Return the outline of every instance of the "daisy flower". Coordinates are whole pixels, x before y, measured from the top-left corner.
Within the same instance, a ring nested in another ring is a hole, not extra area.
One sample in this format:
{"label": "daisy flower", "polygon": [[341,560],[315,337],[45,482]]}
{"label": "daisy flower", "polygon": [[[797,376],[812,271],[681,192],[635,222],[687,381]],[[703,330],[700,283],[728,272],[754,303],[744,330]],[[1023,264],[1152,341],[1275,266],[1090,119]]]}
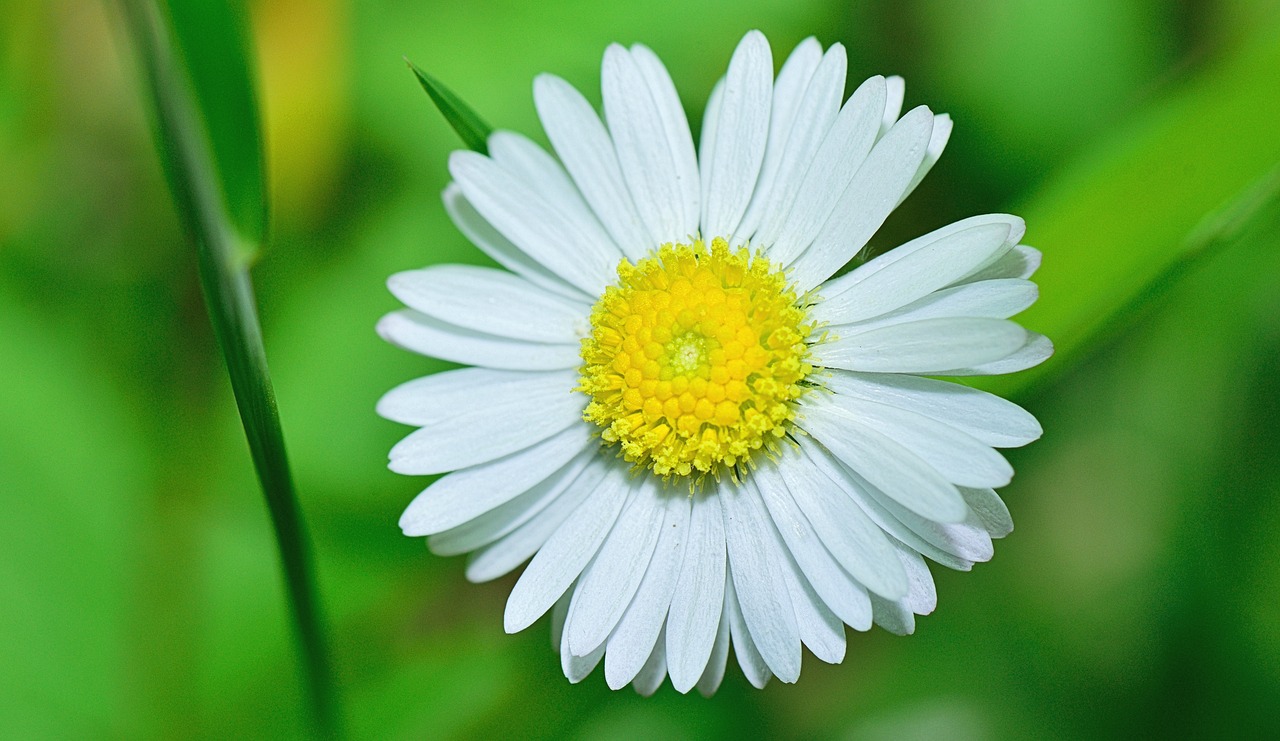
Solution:
{"label": "daisy flower", "polygon": [[925,559],[962,571],[992,556],[992,542],[1013,528],[1008,511],[993,488],[1009,483],[1013,470],[995,448],[1022,446],[1042,434],[1035,417],[1000,397],[932,377],[1007,373],[1036,365],[1051,354],[1050,342],[1007,319],[1035,301],[1038,252],[1021,244],[1023,220],[1000,214],[971,217],[915,239],[836,277],[939,158],[952,122],[921,105],[902,116],[903,80],[872,76],[845,101],[846,51],[806,39],[774,76],[769,42],[754,30],[743,38],[708,103],[697,150],[673,83],[659,59],[644,45],[608,47],[602,64],[603,120],[581,94],[559,77],[543,74],[533,83],[536,108],[556,156],[517,133],[494,132],[484,153],[455,151],[443,203],[456,226],[503,269],[445,264],[393,275],[389,290],[407,306],[379,322],[380,335],[401,348],[468,366],[409,381],[385,394],[377,408],[382,417],[419,428],[390,450],[390,469],[408,475],[444,474],[410,503],[399,525],[441,555],[469,553],[466,576],[483,583],[527,564],[507,599],[505,630],[522,631],[548,612],[565,675],[577,683],[603,661],[607,685],[654,692],[668,675],[677,691],[714,692],[724,677],[729,649],[752,685],[798,679],[803,645],[824,662],[842,661],[846,627],[913,633],[915,616],[932,612],[937,596]]}

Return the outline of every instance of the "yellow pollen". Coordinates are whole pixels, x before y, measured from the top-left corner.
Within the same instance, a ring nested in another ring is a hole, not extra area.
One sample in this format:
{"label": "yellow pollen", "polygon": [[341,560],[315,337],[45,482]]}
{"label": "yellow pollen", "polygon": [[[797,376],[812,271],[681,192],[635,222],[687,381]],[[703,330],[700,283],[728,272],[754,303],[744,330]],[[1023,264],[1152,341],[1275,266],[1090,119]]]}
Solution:
{"label": "yellow pollen", "polygon": [[745,467],[752,455],[774,452],[793,421],[794,403],[804,391],[803,379],[811,372],[805,341],[812,327],[795,292],[768,260],[743,248],[731,250],[723,238],[714,239],[709,248],[700,239],[690,244],[667,244],[637,263],[621,262],[616,283],[605,290],[591,313],[591,334],[583,343],[580,390],[592,397],[583,418],[600,426],[603,441],[618,445],[625,459],[660,476],[700,477]]}

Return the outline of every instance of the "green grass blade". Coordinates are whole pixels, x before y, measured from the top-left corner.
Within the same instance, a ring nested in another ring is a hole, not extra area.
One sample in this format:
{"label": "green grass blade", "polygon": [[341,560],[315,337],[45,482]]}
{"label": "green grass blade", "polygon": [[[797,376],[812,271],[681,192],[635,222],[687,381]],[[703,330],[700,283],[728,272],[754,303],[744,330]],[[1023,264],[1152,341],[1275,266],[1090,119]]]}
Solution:
{"label": "green grass blade", "polygon": [[[249,198],[255,188],[242,184],[225,189],[226,160],[219,160],[217,139],[243,134],[245,139],[232,145],[224,140],[223,151],[236,153],[234,162],[259,162],[257,120],[245,120],[244,96],[253,97],[250,87],[233,94],[224,89],[204,91],[203,97],[192,89],[209,80],[185,66],[193,57],[191,46],[180,54],[178,35],[166,14],[151,0],[124,0],[125,18],[141,64],[158,145],[163,157],[178,212],[196,248],[199,275],[217,341],[223,353],[251,454],[274,527],[318,733],[327,737],[337,735],[337,713],[329,655],[317,600],[310,551],[289,467],[245,257],[259,244],[252,236],[261,236],[265,222],[237,219],[230,197]],[[233,34],[200,40],[200,67],[215,63],[204,55],[217,53],[234,58],[239,52],[239,38]],[[210,105],[215,107],[225,92],[235,111],[206,115]],[[231,27],[215,24],[205,29],[212,36]],[[248,67],[242,60],[222,59],[229,67]],[[243,209],[243,213],[266,212],[260,201],[255,209]],[[236,79],[248,86],[248,73]],[[203,1],[199,5],[207,11],[213,4]]]}
{"label": "green grass blade", "polygon": [[217,182],[222,193],[230,223],[242,241],[241,248],[253,252],[264,241],[267,225],[268,203],[257,101],[255,96],[242,6],[232,0],[164,0],[162,8],[172,34],[176,54],[190,80],[190,91],[207,136]]}
{"label": "green grass blade", "polygon": [[421,86],[445,118],[467,147],[482,154],[487,154],[487,139],[493,130],[476,112],[454,93],[437,80],[406,59],[407,63],[417,78]]}

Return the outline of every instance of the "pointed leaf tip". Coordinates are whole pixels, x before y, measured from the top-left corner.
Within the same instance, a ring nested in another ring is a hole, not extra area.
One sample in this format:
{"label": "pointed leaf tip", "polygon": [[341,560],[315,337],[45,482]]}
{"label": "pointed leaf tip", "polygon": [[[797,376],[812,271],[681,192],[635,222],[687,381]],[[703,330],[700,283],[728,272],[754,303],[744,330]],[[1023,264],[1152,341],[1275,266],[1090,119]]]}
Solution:
{"label": "pointed leaf tip", "polygon": [[474,151],[488,155],[487,140],[493,129],[468,105],[460,98],[436,79],[426,73],[406,57],[406,62],[417,78],[423,89],[467,147]]}

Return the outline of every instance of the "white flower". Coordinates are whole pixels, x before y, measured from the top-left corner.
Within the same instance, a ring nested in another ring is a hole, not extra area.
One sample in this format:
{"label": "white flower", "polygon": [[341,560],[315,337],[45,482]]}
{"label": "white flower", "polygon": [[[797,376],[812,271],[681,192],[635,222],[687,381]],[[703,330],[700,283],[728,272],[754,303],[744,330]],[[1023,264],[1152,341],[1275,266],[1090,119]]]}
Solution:
{"label": "white flower", "polygon": [[399,522],[407,535],[424,537],[437,555],[470,553],[465,574],[477,583],[507,574],[532,557],[506,603],[505,630],[521,631],[549,611],[565,675],[578,682],[604,658],[606,682],[652,694],[669,673],[676,690],[714,692],[724,675],[730,643],[749,682],[798,679],[802,644],[824,662],[842,661],[846,626],[908,634],[937,598],[924,558],[964,571],[992,556],[992,541],[1013,528],[1006,508],[993,489],[1008,483],[1013,470],[995,448],[1021,446],[1039,437],[1042,429],[1027,411],[988,393],[926,377],[1007,373],[1036,365],[1052,353],[1049,341],[1007,320],[1036,300],[1037,251],[1020,245],[1024,222],[1009,214],[972,217],[911,241],[833,280],[936,161],[951,131],[950,119],[921,106],[900,117],[902,79],[870,78],[841,106],[847,64],[842,46],[800,43],[775,78],[766,37],[753,31],[742,40],[707,107],[698,154],[669,74],[649,48],[610,46],[602,64],[604,119],[564,80],[545,74],[534,82],[535,105],[559,160],[517,133],[494,133],[488,155],[454,152],[444,202],[459,230],[508,271],[453,264],[393,275],[389,289],[408,306],[379,322],[381,336],[405,349],[471,366],[407,382],[383,396],[377,411],[388,419],[420,427],[392,449],[390,468],[407,475],[445,474],[412,502]]}

